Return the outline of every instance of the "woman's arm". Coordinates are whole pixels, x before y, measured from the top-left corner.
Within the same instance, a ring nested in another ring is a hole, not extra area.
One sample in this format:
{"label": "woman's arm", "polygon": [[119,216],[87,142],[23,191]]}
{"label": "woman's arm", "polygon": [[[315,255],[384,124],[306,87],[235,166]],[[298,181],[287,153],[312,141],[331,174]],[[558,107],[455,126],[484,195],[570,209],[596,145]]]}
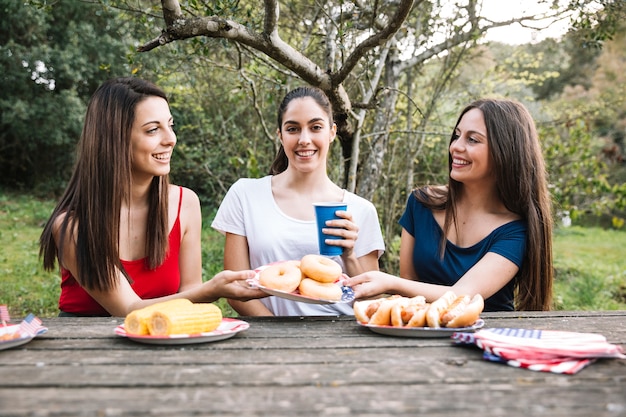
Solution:
{"label": "woman's arm", "polygon": [[222,271],[206,282],[199,286],[168,296],[150,299],[141,299],[134,291],[123,275],[119,273],[116,287],[108,291],[86,290],[89,294],[113,316],[123,317],[132,311],[158,302],[179,298],[186,298],[195,303],[207,303],[215,301],[222,297],[238,298],[244,300],[254,299],[266,296],[261,290],[248,288],[244,281],[254,276],[254,271]]}
{"label": "woman's arm", "polygon": [[[237,271],[250,269],[249,253],[247,237],[230,233],[226,233],[225,237],[224,256],[224,269]],[[273,315],[269,309],[258,300],[252,300],[247,302],[230,299],[227,301],[240,315],[249,316],[271,316]]]}
{"label": "woman's arm", "polygon": [[[202,216],[199,198],[194,191],[185,188],[182,194],[183,199],[180,212],[181,238],[179,257],[180,283],[179,292],[200,286],[202,282],[201,236],[202,224]],[[178,187],[175,187],[177,191],[170,194],[174,195],[178,195]],[[177,204],[171,206],[177,207]]]}
{"label": "woman's arm", "polygon": [[401,277],[416,281],[419,279],[415,270],[413,259],[413,255],[415,244],[415,239],[406,229],[402,228],[401,238],[400,255],[400,275]]}
{"label": "woman's arm", "polygon": [[490,297],[506,285],[519,272],[516,264],[501,255],[489,251],[476,265],[469,270],[451,287],[408,280],[378,271],[365,273],[351,278],[345,284],[354,288],[356,299],[376,297],[386,293],[397,294],[409,297],[420,295],[424,296],[427,302],[432,302],[451,289],[458,294],[466,294],[470,295],[481,294],[485,299]]}

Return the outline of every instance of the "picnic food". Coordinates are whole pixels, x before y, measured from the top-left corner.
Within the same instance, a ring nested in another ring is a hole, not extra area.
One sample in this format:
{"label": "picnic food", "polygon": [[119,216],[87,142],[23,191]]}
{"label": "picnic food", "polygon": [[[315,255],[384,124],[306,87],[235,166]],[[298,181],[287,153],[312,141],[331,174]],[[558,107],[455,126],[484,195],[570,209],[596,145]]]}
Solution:
{"label": "picnic food", "polygon": [[287,292],[294,292],[298,287],[302,279],[302,274],[299,261],[289,261],[278,263],[280,264],[271,265],[261,271],[259,275],[259,283],[264,286],[269,288]]}
{"label": "picnic food", "polygon": [[320,282],[310,278],[303,278],[299,286],[299,290],[302,295],[309,297],[333,301],[341,301],[343,293],[340,286],[333,282]]}
{"label": "picnic food", "polygon": [[336,281],[341,277],[342,269],[338,263],[331,259],[318,255],[311,254],[303,257],[300,261],[292,260],[270,265],[259,272],[259,284],[265,287],[290,293],[298,289],[301,295],[308,297],[332,301],[338,301],[342,299],[343,291]]}
{"label": "picnic food", "polygon": [[448,291],[443,295],[439,299],[432,303],[426,315],[426,320],[429,327],[439,328],[440,327],[464,327],[473,324],[478,318],[484,307],[484,300],[480,294],[476,294],[473,298],[468,295],[457,296],[453,291]]}
{"label": "picnic food", "polygon": [[422,327],[426,325],[426,313],[431,304],[426,303],[424,296],[417,296],[408,299],[404,302],[399,302],[394,304],[391,309],[391,326],[408,327]]}
{"label": "picnic food", "polygon": [[302,295],[315,298],[336,301],[340,301],[343,293],[339,285],[335,283],[341,276],[342,272],[341,266],[333,260],[322,256],[313,254],[304,256],[301,260],[301,269],[304,276],[299,286],[299,290]]}
{"label": "picnic food", "polygon": [[167,336],[175,334],[188,334],[210,332],[217,329],[222,320],[222,314],[220,308],[211,303],[195,303],[189,306],[159,309],[153,311],[148,322],[148,328],[151,335]]}
{"label": "picnic food", "polygon": [[357,320],[363,323],[368,323],[378,325],[391,325],[391,309],[395,303],[399,302],[402,297],[397,295],[390,296],[372,300],[358,301],[354,303],[353,308]]}
{"label": "picnic food", "polygon": [[311,255],[305,255],[301,260],[300,267],[304,275],[317,281],[323,283],[332,283],[338,280],[342,273],[342,269],[340,265],[332,259],[319,255],[309,254]]}
{"label": "picnic food", "polygon": [[449,291],[431,304],[426,303],[424,297],[420,296],[411,298],[395,295],[372,300],[356,301],[353,307],[356,319],[361,323],[387,326],[404,327],[422,327],[426,326],[434,328],[446,327],[451,328],[458,328],[472,325],[477,321],[484,307],[484,301],[480,293],[472,297],[467,295],[457,296],[453,291]]}
{"label": "picnic food", "polygon": [[186,299],[176,299],[157,303],[134,311],[127,315],[124,322],[124,328],[128,334],[139,335],[165,335],[210,332],[216,329],[222,321],[222,312],[216,305],[208,303],[193,303]]}
{"label": "picnic food", "polygon": [[151,315],[154,311],[161,309],[178,308],[191,305],[192,303],[189,299],[178,299],[170,300],[158,303],[133,311],[126,316],[124,323],[124,327],[127,332],[131,334],[142,335],[149,335],[148,322]]}
{"label": "picnic food", "polygon": [[21,333],[20,333],[19,329],[18,329],[13,332],[0,335],[0,341],[5,341],[17,339],[21,337]]}

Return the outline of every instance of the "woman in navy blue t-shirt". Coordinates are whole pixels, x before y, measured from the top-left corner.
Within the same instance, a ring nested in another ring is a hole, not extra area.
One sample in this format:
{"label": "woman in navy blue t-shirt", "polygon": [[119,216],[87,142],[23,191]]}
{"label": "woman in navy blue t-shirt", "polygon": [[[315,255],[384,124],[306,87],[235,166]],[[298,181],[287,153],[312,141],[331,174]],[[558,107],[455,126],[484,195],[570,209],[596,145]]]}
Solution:
{"label": "woman in navy blue t-shirt", "polygon": [[552,216],[544,162],[534,123],[527,109],[517,101],[498,99],[483,99],[472,103],[461,112],[450,141],[449,152],[449,182],[447,186],[426,186],[417,189],[409,196],[404,214],[400,220],[402,228],[400,256],[400,277],[377,271],[368,272],[351,278],[346,282],[355,289],[356,298],[368,298],[382,294],[423,295],[430,303],[451,289],[458,294],[481,294],[485,300],[485,311],[522,310],[549,310],[551,306],[553,273],[552,256]]}

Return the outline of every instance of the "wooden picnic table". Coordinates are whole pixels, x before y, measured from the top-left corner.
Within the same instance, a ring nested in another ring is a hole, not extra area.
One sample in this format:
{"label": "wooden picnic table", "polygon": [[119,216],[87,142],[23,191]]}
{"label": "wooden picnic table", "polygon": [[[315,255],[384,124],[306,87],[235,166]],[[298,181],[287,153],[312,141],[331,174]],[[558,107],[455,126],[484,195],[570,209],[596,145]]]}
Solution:
{"label": "wooden picnic table", "polygon": [[[573,376],[531,371],[483,360],[480,348],[455,346],[449,338],[409,338],[379,335],[357,324],[353,317],[239,318],[250,323],[250,328],[229,339],[201,344],[166,346],[142,344],[114,334],[114,330],[124,320],[110,318],[46,318],[42,323],[50,330],[24,345],[0,351],[0,416],[200,416],[209,415],[238,416],[515,416],[626,416],[626,359],[600,359]],[[610,343],[626,346],[626,311],[578,312],[538,312],[484,313],[485,326],[603,333]]]}

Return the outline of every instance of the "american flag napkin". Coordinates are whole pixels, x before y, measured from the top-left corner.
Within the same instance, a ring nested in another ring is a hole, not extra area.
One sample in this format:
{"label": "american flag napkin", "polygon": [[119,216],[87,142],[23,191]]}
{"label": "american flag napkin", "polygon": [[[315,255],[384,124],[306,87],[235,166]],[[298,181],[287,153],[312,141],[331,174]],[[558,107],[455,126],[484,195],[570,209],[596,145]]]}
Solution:
{"label": "american flag napkin", "polygon": [[20,331],[25,332],[33,336],[37,335],[42,326],[42,321],[31,313],[25,318],[24,318],[20,324]]}
{"label": "american flag napkin", "polygon": [[621,347],[607,342],[605,337],[599,334],[544,330],[534,330],[514,328],[488,328],[471,333],[461,332],[453,333],[452,338],[457,344],[468,344],[475,345],[482,349],[484,359],[530,370],[573,375],[599,358],[626,358]]}
{"label": "american flag napkin", "polygon": [[9,321],[10,323],[10,316],[8,311],[8,307],[5,305],[0,305],[0,322],[1,320],[3,326],[6,326]]}

